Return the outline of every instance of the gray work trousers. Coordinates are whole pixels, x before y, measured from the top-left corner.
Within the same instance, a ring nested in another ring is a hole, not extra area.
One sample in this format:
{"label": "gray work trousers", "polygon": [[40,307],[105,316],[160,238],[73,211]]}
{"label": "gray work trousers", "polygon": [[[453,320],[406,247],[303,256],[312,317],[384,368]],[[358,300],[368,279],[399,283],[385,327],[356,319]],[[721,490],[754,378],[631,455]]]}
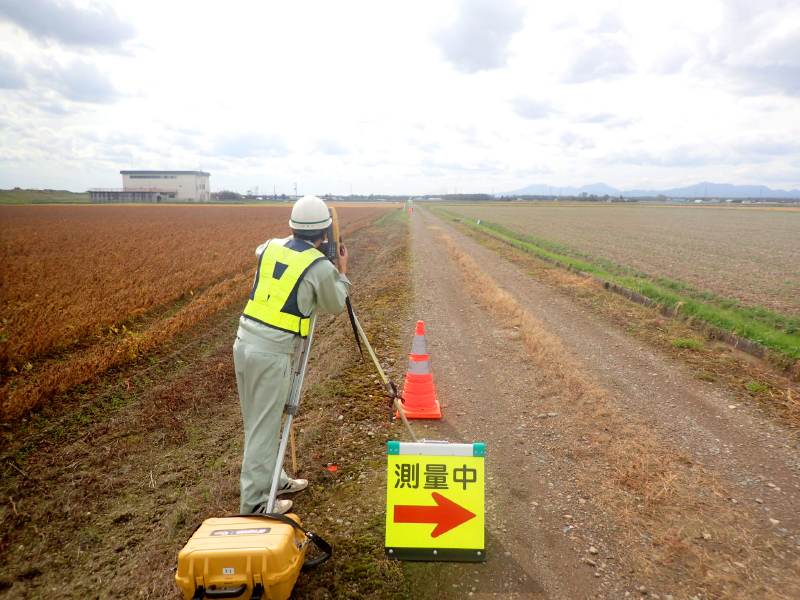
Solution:
{"label": "gray work trousers", "polygon": [[[236,376],[244,427],[244,449],[240,480],[241,487],[240,514],[249,514],[257,504],[267,501],[271,488],[277,459],[283,410],[291,383],[291,353],[281,351],[281,347],[276,344],[272,351],[268,342],[255,345],[237,336],[233,349]],[[289,478],[282,470],[280,481],[281,487],[289,482]]]}

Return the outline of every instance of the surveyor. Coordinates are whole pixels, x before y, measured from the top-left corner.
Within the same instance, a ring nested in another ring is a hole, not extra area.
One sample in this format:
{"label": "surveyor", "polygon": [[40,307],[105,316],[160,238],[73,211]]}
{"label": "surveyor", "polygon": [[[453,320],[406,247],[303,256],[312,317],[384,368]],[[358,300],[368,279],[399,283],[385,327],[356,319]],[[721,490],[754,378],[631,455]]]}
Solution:
{"label": "surveyor", "polygon": [[[329,313],[339,313],[344,309],[346,297],[351,285],[346,276],[349,251],[341,244],[335,267],[318,249],[324,238],[331,219],[327,206],[319,197],[305,196],[294,204],[289,225],[294,235],[283,239],[270,239],[255,250],[259,261],[252,293],[241,317],[233,350],[236,375],[244,428],[244,451],[240,479],[241,488],[240,513],[265,512],[276,465],[283,408],[290,389],[292,372],[291,357],[300,338],[308,335],[311,315],[316,306]],[[296,493],[306,488],[309,482],[304,479],[291,479],[282,471],[278,496]],[[278,497],[273,512],[284,513],[291,509],[293,501]]]}

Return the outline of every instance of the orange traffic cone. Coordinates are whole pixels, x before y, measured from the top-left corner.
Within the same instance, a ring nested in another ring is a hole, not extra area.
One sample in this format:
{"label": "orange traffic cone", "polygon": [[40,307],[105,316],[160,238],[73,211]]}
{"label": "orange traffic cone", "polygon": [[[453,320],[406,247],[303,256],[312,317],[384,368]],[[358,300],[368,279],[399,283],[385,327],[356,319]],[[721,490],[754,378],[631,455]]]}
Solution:
{"label": "orange traffic cone", "polygon": [[440,402],[436,399],[426,342],[424,322],[420,320],[417,324],[411,352],[409,358],[409,365],[402,394],[403,404],[403,410],[407,418],[442,418]]}

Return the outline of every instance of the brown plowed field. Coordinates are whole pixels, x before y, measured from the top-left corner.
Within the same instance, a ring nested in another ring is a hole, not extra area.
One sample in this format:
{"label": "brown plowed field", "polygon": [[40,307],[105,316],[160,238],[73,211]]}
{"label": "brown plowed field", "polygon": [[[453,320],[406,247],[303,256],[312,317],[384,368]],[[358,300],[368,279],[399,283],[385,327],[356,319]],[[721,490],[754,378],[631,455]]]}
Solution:
{"label": "brown plowed field", "polygon": [[468,218],[494,222],[521,232],[537,236],[643,272],[654,277],[665,277],[689,284],[697,290],[708,291],[721,297],[736,300],[747,306],[761,306],[793,316],[800,316],[800,209],[781,210],[736,208],[640,206],[619,205],[581,206],[513,206],[494,204],[485,206],[448,206],[448,210]]}
{"label": "brown plowed field", "polygon": [[[32,405],[41,404],[47,386],[57,391],[117,362],[119,353],[134,355],[153,346],[153,339],[143,344],[142,337],[159,329],[156,344],[195,322],[185,316],[198,312],[198,304],[205,304],[203,315],[228,306],[252,281],[255,241],[287,235],[290,207],[93,205],[89,206],[0,206],[0,336],[0,407],[18,407],[20,401]],[[388,208],[372,206],[339,209],[349,233],[387,212]],[[59,358],[58,373],[45,384],[51,366],[44,363],[51,358]],[[81,354],[81,364],[65,372],[64,361],[75,363],[75,354]],[[173,322],[167,331],[161,326],[171,318]]]}

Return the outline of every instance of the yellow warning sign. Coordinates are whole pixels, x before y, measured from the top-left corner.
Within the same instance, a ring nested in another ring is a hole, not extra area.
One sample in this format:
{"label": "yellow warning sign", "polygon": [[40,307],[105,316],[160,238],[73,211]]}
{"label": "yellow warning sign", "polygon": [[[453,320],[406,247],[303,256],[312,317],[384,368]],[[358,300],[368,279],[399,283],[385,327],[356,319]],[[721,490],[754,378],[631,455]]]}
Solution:
{"label": "yellow warning sign", "polygon": [[405,443],[389,441],[388,446],[387,507],[386,526],[386,550],[388,557],[403,560],[454,561],[485,561],[484,532],[484,444],[453,444],[437,442]]}

